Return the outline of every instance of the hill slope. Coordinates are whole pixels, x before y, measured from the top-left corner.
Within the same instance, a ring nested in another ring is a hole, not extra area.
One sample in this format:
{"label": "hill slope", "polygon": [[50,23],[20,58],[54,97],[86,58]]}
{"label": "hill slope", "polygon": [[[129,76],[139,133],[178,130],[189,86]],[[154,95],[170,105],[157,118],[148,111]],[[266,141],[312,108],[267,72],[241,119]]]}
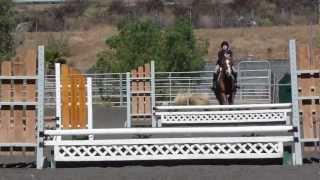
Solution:
{"label": "hill slope", "polygon": [[[199,29],[195,30],[197,38],[209,40],[210,45],[209,48],[209,53],[207,58],[211,61],[216,61],[216,52],[218,51],[221,41],[226,40],[230,41],[233,50],[236,58],[243,58],[249,55],[261,59],[285,59],[288,55],[287,48],[289,39],[296,39],[300,43],[306,43],[310,42],[311,32],[311,28],[308,26],[280,26],[276,27],[266,27],[244,28],[212,29]],[[96,61],[96,54],[100,51],[107,47],[104,42],[106,38],[111,36],[117,33],[117,28],[104,25],[91,27],[89,30],[63,32],[62,34],[69,37],[70,52],[70,56],[67,58],[69,63],[83,71],[84,71],[91,67]],[[32,47],[41,44],[45,44],[47,37],[51,34],[55,36],[61,35],[61,33],[49,33],[40,32],[38,33],[26,33],[24,44],[19,48],[28,47]],[[315,36],[319,37],[320,26],[314,26],[313,33]]]}

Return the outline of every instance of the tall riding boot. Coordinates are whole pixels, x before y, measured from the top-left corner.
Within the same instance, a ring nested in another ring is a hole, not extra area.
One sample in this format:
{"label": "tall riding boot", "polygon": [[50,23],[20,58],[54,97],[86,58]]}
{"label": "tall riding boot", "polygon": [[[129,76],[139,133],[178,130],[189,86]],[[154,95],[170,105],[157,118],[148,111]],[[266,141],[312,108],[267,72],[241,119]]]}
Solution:
{"label": "tall riding boot", "polygon": [[217,76],[218,76],[216,72],[215,74],[214,72],[213,77],[212,90],[215,91],[217,87]]}
{"label": "tall riding boot", "polygon": [[238,76],[237,72],[233,72],[235,83],[235,87],[238,88],[239,87],[237,83],[237,74]]}

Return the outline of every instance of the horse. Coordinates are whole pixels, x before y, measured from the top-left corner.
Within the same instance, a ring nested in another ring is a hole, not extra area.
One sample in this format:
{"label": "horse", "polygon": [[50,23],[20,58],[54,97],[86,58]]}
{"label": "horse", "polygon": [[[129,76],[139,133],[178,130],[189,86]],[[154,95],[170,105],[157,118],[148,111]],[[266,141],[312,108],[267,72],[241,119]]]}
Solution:
{"label": "horse", "polygon": [[225,57],[223,60],[223,62],[219,69],[218,73],[217,82],[217,86],[214,92],[217,99],[220,105],[230,105],[234,104],[234,99],[236,92],[236,84],[235,82],[236,80],[232,73],[232,62],[230,58],[231,57]]}

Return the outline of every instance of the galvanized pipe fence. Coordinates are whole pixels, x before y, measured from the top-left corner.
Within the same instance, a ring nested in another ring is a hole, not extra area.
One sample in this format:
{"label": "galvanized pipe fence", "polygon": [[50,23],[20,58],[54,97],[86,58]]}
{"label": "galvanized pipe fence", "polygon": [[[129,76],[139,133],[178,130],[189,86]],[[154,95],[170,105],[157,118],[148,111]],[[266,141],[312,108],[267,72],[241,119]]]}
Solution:
{"label": "galvanized pipe fence", "polygon": [[[212,85],[212,81],[213,71],[193,71],[191,72],[155,72],[155,86],[156,102],[157,104],[168,105],[173,103],[176,96],[180,93],[182,94],[189,93],[197,95],[204,95],[209,97],[209,104],[217,104],[214,94],[211,89]],[[285,86],[292,86],[289,84],[279,84],[277,79],[271,80],[271,69],[266,69],[264,70],[260,70],[252,71],[248,70],[244,71],[239,71],[238,80],[238,84],[241,88],[237,90],[235,104],[260,103],[275,103],[279,102],[279,88]],[[99,74],[86,74],[86,76],[92,78],[92,100],[93,104],[101,104],[112,107],[126,107],[126,73],[101,73]],[[47,75],[45,81],[46,81],[45,88],[45,105],[49,107],[54,107],[55,103],[55,79],[54,75]]]}

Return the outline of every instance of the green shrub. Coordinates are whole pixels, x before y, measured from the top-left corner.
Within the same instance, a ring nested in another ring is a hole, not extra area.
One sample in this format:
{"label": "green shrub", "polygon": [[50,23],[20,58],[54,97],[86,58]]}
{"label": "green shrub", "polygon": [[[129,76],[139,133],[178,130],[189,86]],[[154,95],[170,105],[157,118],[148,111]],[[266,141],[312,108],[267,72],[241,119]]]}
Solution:
{"label": "green shrub", "polygon": [[10,0],[0,0],[0,61],[5,59],[9,59],[14,53],[14,39],[12,35],[12,31],[14,30],[15,24],[15,20],[14,5],[12,1]]}
{"label": "green shrub", "polygon": [[54,67],[54,62],[55,64],[56,60],[61,58],[66,57],[69,55],[70,50],[68,45],[69,39],[66,35],[62,34],[59,34],[61,35],[56,37],[50,34],[49,37],[48,37],[45,50],[45,61],[47,66],[50,67]]}
{"label": "green shrub", "polygon": [[97,63],[92,67],[90,71],[105,72],[126,72],[139,66],[154,60],[156,64],[156,71],[188,71],[201,69],[204,63],[203,56],[207,51],[207,42],[198,43],[194,36],[193,29],[189,21],[182,19],[177,20],[175,25],[166,29],[161,29],[159,25],[149,20],[139,20],[127,19],[118,25],[119,33],[118,35],[111,37],[106,40],[106,43],[112,50],[100,52],[97,56]]}

